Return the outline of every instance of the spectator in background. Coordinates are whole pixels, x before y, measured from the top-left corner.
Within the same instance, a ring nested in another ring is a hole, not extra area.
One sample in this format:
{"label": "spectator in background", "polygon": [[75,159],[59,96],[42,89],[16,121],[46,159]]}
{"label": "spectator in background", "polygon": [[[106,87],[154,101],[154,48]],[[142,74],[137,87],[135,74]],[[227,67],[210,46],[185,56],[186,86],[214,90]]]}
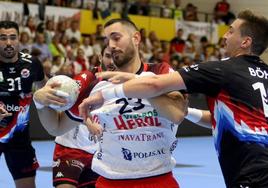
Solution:
{"label": "spectator in background", "polygon": [[80,44],[78,40],[75,38],[71,38],[70,41],[70,50],[67,51],[67,53],[69,56],[69,58],[71,61],[76,59],[78,49]]}
{"label": "spectator in background", "polygon": [[169,64],[170,64],[170,65],[173,69],[174,70],[176,71],[177,70],[180,68],[180,61],[178,57],[173,57],[175,58],[172,58]]}
{"label": "spectator in background", "polygon": [[42,63],[47,60],[52,61],[52,56],[49,50],[48,46],[45,42],[45,38],[44,33],[36,33],[35,44],[34,42],[32,46],[32,50],[35,49],[39,49],[41,53],[39,56],[39,59]]}
{"label": "spectator in background", "polygon": [[205,48],[204,54],[203,54],[204,56],[204,60],[202,60],[206,62],[209,61],[216,61],[220,60],[220,56],[219,49],[214,46],[216,45],[209,44],[211,45],[207,45]]}
{"label": "spectator in background", "polygon": [[140,48],[141,57],[142,57],[144,61],[148,62],[149,58],[153,55],[152,54],[151,50],[150,50],[152,46],[150,41],[148,37],[147,38],[146,30],[145,28],[141,28],[140,30],[140,34],[141,38],[140,46],[139,50]]}
{"label": "spectator in background", "polygon": [[55,56],[59,56],[64,57],[65,53],[65,49],[64,48],[60,43],[60,34],[58,33],[56,33],[52,38],[51,44],[50,42],[48,46],[50,52],[53,57]]}
{"label": "spectator in background", "polygon": [[95,54],[89,58],[89,70],[93,70],[97,67],[100,66],[99,55],[97,54]]}
{"label": "spectator in background", "polygon": [[18,50],[25,52],[26,54],[26,52],[30,54],[32,49],[32,46],[30,42],[30,38],[27,32],[21,32],[20,37],[20,47],[19,45],[20,49]]}
{"label": "spectator in background", "polygon": [[235,18],[234,14],[230,12],[230,4],[226,1],[228,0],[222,0],[218,2],[217,2],[214,8],[214,19],[216,23],[224,22],[224,23],[228,25],[232,19],[233,20]]}
{"label": "spectator in background", "polygon": [[195,43],[197,38],[196,38],[195,34],[191,33],[189,33],[185,44],[184,54],[192,58],[194,58],[196,51],[196,47]]}
{"label": "spectator in background", "polygon": [[180,28],[177,30],[177,34],[170,42],[170,52],[171,56],[172,56],[176,55],[181,56],[184,51],[185,47],[185,40],[181,37],[183,36],[183,32],[184,32],[182,28]]}
{"label": "spectator in background", "polygon": [[65,34],[62,35],[59,33],[61,35],[60,39],[60,43],[63,48],[65,58],[67,56],[67,52],[70,51],[71,51],[71,49],[70,42]]}
{"label": "spectator in background", "polygon": [[166,18],[171,18],[172,16],[172,11],[174,8],[174,1],[172,0],[163,0],[160,11],[160,16]]}
{"label": "spectator in background", "polygon": [[94,35],[95,35],[96,41],[103,41],[104,39],[103,29],[103,25],[101,24],[97,24],[96,29],[96,31]]}
{"label": "spectator in background", "polygon": [[193,3],[188,3],[185,8],[184,13],[184,20],[187,21],[198,21],[197,12],[197,7],[192,4]]}
{"label": "spectator in background", "polygon": [[53,56],[52,65],[50,72],[50,75],[53,76],[57,75],[59,71],[60,71],[64,64],[64,57],[63,57],[59,55],[55,56]]}
{"label": "spectator in background", "polygon": [[170,60],[170,53],[169,48],[170,50],[169,43],[170,42],[165,41],[161,41],[161,49],[162,49],[161,51],[163,55],[162,56],[162,62],[167,63],[169,64]]}
{"label": "spectator in background", "polygon": [[226,53],[226,49],[224,48],[225,44],[225,41],[223,37],[220,37],[218,42],[217,47],[219,50],[220,55],[220,59],[226,58],[227,57]]}
{"label": "spectator in background", "polygon": [[148,36],[150,43],[148,43],[148,48],[151,52],[153,49],[158,49],[160,46],[160,41],[155,31],[150,31]]}
{"label": "spectator in background", "polygon": [[32,42],[35,37],[36,29],[36,25],[33,17],[31,16],[29,16],[26,21],[26,22],[25,26],[21,27],[21,32],[27,32],[30,38],[30,42]]}
{"label": "spectator in background", "polygon": [[79,43],[81,40],[81,34],[79,26],[79,21],[77,20],[72,20],[70,26],[70,28],[66,29],[65,33],[69,40],[70,39],[75,38]]}
{"label": "spectator in background", "polygon": [[85,56],[88,58],[94,54],[93,47],[91,45],[91,39],[90,35],[86,35],[88,36],[84,36],[82,41],[83,41],[81,45],[80,44],[80,48],[84,50]]}
{"label": "spectator in background", "polygon": [[47,44],[50,44],[52,41],[52,39],[55,34],[55,25],[54,20],[50,19],[46,21],[45,30],[45,40]]}
{"label": "spectator in background", "polygon": [[94,35],[90,35],[91,39],[91,45],[93,48],[94,55],[95,54],[101,54],[102,47],[103,41],[98,41],[96,40],[96,36]]}
{"label": "spectator in background", "polygon": [[197,53],[200,54],[202,61],[205,59],[203,58],[202,57],[205,52],[205,50],[206,46],[210,44],[206,36],[202,36],[200,39],[199,44],[199,46],[197,50]]}
{"label": "spectator in background", "polygon": [[65,35],[65,33],[67,29],[67,20],[65,19],[61,19],[63,20],[59,20],[57,24],[56,31],[56,32],[61,34],[61,36]]}
{"label": "spectator in background", "polygon": [[81,72],[87,70],[89,70],[89,64],[88,60],[85,56],[84,50],[80,48],[78,48],[77,53],[77,55],[75,61],[74,60],[73,65],[74,75],[78,75]]}
{"label": "spectator in background", "polygon": [[181,64],[180,62],[179,68],[180,68],[193,65],[194,63],[192,59],[193,58],[191,58],[188,56],[183,56],[181,59]]}
{"label": "spectator in background", "polygon": [[150,13],[150,0],[137,0],[136,2],[132,3],[129,9],[128,13],[130,14],[139,15],[148,16]]}

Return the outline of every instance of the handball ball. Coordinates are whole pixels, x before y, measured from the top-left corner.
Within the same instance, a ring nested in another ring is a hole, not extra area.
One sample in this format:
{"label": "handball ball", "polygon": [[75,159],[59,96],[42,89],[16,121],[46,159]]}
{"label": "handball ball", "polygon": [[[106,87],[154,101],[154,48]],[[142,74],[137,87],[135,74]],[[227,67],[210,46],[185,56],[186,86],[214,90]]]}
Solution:
{"label": "handball ball", "polygon": [[52,105],[52,104],[48,106],[55,110],[60,111],[64,111],[70,109],[75,103],[78,97],[79,93],[79,86],[77,82],[71,78],[67,76],[63,75],[56,75],[48,80],[46,84],[50,84],[55,82],[61,84],[60,86],[55,88],[57,91],[56,95],[63,97],[68,101],[65,106]]}

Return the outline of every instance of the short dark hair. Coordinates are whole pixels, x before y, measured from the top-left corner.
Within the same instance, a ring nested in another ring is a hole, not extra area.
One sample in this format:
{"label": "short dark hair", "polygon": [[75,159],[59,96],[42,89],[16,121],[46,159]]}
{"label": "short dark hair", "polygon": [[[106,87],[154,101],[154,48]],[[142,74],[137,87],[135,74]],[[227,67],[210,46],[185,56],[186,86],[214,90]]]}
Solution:
{"label": "short dark hair", "polygon": [[121,24],[129,27],[135,29],[133,30],[139,31],[136,25],[135,24],[135,23],[128,19],[118,18],[116,19],[112,19],[105,23],[104,28],[105,28],[113,24],[117,23],[121,23]]}
{"label": "short dark hair", "polygon": [[8,21],[6,20],[4,21],[0,21],[0,29],[4,28],[5,29],[11,29],[12,28],[16,29],[16,30],[19,35],[19,27],[17,23],[12,21]]}
{"label": "short dark hair", "polygon": [[248,10],[244,10],[238,14],[238,19],[244,20],[244,24],[243,22],[240,27],[240,31],[242,36],[248,36],[252,38],[252,43],[251,52],[256,55],[260,55],[264,52],[268,45],[268,20],[263,16],[258,16],[252,13],[252,11]]}

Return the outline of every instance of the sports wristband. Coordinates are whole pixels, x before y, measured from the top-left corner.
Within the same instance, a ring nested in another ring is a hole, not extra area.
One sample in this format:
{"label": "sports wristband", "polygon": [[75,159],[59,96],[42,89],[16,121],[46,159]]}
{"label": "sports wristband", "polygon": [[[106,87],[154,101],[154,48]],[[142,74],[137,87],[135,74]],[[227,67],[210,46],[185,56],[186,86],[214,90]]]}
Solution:
{"label": "sports wristband", "polygon": [[33,99],[36,109],[41,109],[45,107],[44,105],[38,102],[34,99],[34,96]]}
{"label": "sports wristband", "polygon": [[202,110],[201,110],[194,108],[188,108],[188,113],[185,117],[185,118],[194,123],[196,123],[200,121],[202,117]]}
{"label": "sports wristband", "polygon": [[120,84],[118,85],[113,88],[111,88],[103,89],[101,92],[104,99],[105,100],[110,100],[116,98],[126,98],[126,97],[123,90],[123,84]]}
{"label": "sports wristband", "polygon": [[56,95],[60,97],[68,98],[70,95],[69,94],[65,92],[60,90],[56,90],[55,95]]}

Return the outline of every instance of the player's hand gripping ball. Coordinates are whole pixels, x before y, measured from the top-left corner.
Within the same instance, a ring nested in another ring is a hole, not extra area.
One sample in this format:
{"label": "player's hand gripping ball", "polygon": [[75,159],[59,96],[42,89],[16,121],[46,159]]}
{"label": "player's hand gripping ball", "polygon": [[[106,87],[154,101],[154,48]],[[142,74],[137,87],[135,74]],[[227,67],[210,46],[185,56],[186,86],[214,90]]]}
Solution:
{"label": "player's hand gripping ball", "polygon": [[59,87],[55,88],[53,88],[57,90],[56,94],[57,96],[65,98],[68,101],[65,106],[60,106],[51,104],[51,105],[48,106],[58,111],[64,111],[70,109],[75,103],[78,97],[79,93],[79,85],[76,81],[69,77],[64,75],[58,75],[49,79],[46,84],[50,84],[55,82],[61,84]]}

